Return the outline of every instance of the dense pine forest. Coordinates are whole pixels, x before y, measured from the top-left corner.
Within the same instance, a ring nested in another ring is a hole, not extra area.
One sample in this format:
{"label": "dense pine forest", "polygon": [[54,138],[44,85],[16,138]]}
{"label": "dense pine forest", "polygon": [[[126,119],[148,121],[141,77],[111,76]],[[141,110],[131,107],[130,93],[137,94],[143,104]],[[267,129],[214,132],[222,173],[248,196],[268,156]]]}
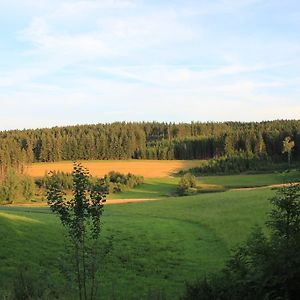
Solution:
{"label": "dense pine forest", "polygon": [[244,123],[238,122],[228,122],[218,123],[212,122],[202,123],[198,122],[184,123],[163,123],[153,122],[131,123],[120,122],[108,124],[86,125],[81,125],[62,127],[56,127],[48,129],[20,130],[0,131],[0,163],[2,173],[9,165],[21,168],[23,164],[34,162],[50,162],[63,160],[114,159],[122,160],[127,159],[208,159],[228,155],[232,155],[240,152],[268,157],[275,161],[281,160],[285,157],[282,153],[282,140],[289,135],[295,143],[293,154],[293,159],[300,159],[300,120],[279,120],[273,121]]}

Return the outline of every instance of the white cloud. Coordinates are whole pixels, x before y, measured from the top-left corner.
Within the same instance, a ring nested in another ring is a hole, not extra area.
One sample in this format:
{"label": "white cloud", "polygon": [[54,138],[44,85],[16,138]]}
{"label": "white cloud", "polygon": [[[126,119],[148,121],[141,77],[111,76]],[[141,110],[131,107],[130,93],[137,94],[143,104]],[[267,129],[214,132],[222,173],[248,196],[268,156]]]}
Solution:
{"label": "white cloud", "polygon": [[32,22],[29,27],[22,31],[22,38],[27,41],[31,42],[36,48],[33,50],[33,54],[38,54],[40,50],[44,54],[48,54],[52,55],[57,54],[62,57],[87,57],[91,55],[94,57],[97,56],[104,56],[112,53],[113,52],[97,35],[97,33],[91,33],[71,35],[67,33],[63,34],[59,33],[51,33],[48,25],[44,19],[40,18],[35,18]]}
{"label": "white cloud", "polygon": [[[146,1],[80,0],[11,1],[11,5],[19,11],[26,10],[27,26],[19,31],[17,43],[21,44],[18,54],[19,63],[0,69],[0,102],[4,109],[0,113],[3,129],[13,122],[21,127],[47,126],[59,124],[104,122],[116,120],[162,120],[179,121],[200,120],[255,120],[281,118],[294,118],[299,116],[299,54],[299,41],[295,38],[283,38],[276,33],[267,38],[258,31],[249,36],[243,32],[248,30],[247,26],[234,31],[226,22],[232,12],[238,17],[233,20],[240,20],[252,8],[260,7],[264,1],[248,0],[188,1],[151,3]],[[12,116],[20,111],[18,119],[3,116]]]}
{"label": "white cloud", "polygon": [[[146,120],[173,121],[208,120],[222,121],[229,120],[245,121],[282,118],[298,118],[300,111],[300,104],[295,95],[283,95],[266,92],[264,88],[277,88],[278,83],[239,80],[227,83],[213,80],[206,82],[200,82],[196,85],[192,86],[176,87],[176,83],[170,87],[152,86],[137,82],[126,82],[104,79],[98,80],[92,77],[75,76],[70,87],[53,85],[27,83],[20,91],[10,92],[5,92],[0,95],[0,103],[5,109],[0,112],[2,128],[10,128],[16,124],[20,127],[39,127],[83,123],[108,122],[114,120],[135,120],[139,121]],[[7,116],[12,116],[18,111],[22,112],[17,121],[13,123],[11,119],[4,118]]]}
{"label": "white cloud", "polygon": [[[165,65],[122,67],[100,67],[96,69],[99,71],[121,77],[155,85],[175,88],[197,88],[200,84],[207,86],[207,83],[211,82],[213,84],[217,85],[220,79],[223,79],[234,76],[246,76],[252,73],[256,73],[262,71],[279,68],[286,65],[282,64],[267,65],[262,63],[255,65],[231,65],[208,69],[200,68],[200,66],[171,66]],[[283,86],[282,82],[272,80],[271,82],[260,82],[255,84],[256,87],[273,86]]]}

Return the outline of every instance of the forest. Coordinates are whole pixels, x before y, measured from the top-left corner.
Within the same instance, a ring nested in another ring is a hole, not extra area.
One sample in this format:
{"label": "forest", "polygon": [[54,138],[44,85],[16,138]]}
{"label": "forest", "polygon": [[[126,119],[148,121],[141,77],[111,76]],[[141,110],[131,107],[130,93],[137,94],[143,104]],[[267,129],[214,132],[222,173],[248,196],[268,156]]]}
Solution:
{"label": "forest", "polygon": [[99,159],[103,160],[148,159],[168,160],[177,159],[208,159],[242,153],[270,158],[274,161],[281,161],[285,157],[282,153],[282,142],[287,135],[296,143],[293,152],[293,159],[300,159],[300,120],[278,120],[262,122],[209,122],[203,123],[199,122],[183,123],[133,122],[128,123],[124,122],[90,125],[81,125],[40,129],[9,130],[0,132],[0,169],[2,175],[9,166],[13,166],[21,171],[25,164],[33,162],[51,162],[63,160],[94,160]]}

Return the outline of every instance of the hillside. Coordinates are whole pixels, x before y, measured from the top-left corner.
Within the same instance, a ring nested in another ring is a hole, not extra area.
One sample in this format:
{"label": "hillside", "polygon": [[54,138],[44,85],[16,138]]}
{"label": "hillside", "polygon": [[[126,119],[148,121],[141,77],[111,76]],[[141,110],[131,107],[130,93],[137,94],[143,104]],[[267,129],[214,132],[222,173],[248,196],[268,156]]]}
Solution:
{"label": "hillside", "polygon": [[159,123],[155,122],[149,123],[118,123],[61,127],[56,127],[48,129],[22,130],[16,130],[0,132],[0,171],[4,172],[7,167],[11,165],[21,168],[27,163],[36,162],[54,162],[64,160],[113,160],[146,159],[172,160],[209,159],[217,156],[230,155],[241,152],[246,154],[259,156],[277,161],[283,160],[286,156],[282,154],[282,142],[286,136],[290,136],[295,143],[293,151],[293,158],[300,159],[300,120],[278,120],[278,121],[242,123],[238,122],[212,123]]}
{"label": "hillside", "polygon": [[[101,293],[104,299],[154,299],[160,294],[168,299],[177,299],[182,292],[186,281],[190,281],[221,268],[229,254],[230,249],[243,241],[255,224],[262,225],[266,218],[266,214],[269,209],[269,203],[267,199],[273,195],[274,191],[266,189],[250,191],[235,191],[176,198],[171,197],[165,200],[105,206],[103,242],[107,244],[107,238],[113,237],[113,247],[110,254],[102,263],[101,268],[102,272]],[[14,207],[0,206],[0,235],[3,237],[1,241],[0,255],[3,259],[0,269],[0,293],[5,296],[5,291],[9,290],[21,267],[25,267],[30,271],[25,274],[34,284],[45,292],[49,292],[55,285],[55,292],[60,295],[60,299],[64,297],[71,300],[71,290],[65,288],[66,284],[59,271],[59,263],[64,251],[62,228],[57,218],[46,208]]]}

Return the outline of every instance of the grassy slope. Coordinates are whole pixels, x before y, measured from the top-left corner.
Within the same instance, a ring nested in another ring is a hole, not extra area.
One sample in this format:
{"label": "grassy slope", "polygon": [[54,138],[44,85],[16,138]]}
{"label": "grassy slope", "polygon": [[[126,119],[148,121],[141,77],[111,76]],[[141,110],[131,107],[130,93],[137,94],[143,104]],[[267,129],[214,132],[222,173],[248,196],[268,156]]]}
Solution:
{"label": "grassy slope", "polygon": [[109,199],[118,199],[139,198],[156,198],[165,197],[175,193],[176,189],[176,185],[178,184],[179,178],[156,178],[154,179],[145,179],[143,184],[127,191],[121,193],[111,194],[109,195]]}
{"label": "grassy slope", "polygon": [[[233,188],[256,187],[272,185],[285,183],[291,181],[300,181],[300,171],[292,171],[288,173],[252,174],[254,175],[231,175],[209,176],[203,176],[198,179],[199,185],[204,191],[220,191]],[[167,178],[145,179],[145,183],[133,189],[120,193],[109,195],[109,199],[145,198],[162,197],[169,196],[175,193],[179,178]]]}
{"label": "grassy slope", "polygon": [[221,185],[227,188],[234,188],[253,187],[257,187],[278,184],[287,183],[290,181],[300,181],[300,175],[299,171],[294,170],[287,173],[282,173],[278,172],[266,174],[240,175],[235,175],[213,176],[204,176],[200,178],[200,181],[204,183],[209,184]]}
{"label": "grassy slope", "polygon": [[[224,260],[229,255],[229,249],[243,241],[252,227],[256,224],[263,224],[269,207],[267,199],[275,192],[268,189],[248,191],[234,191],[177,198],[172,197],[159,201],[109,206],[105,207],[105,225],[104,236],[114,235],[113,249],[103,268],[104,274],[102,290],[105,300],[115,296],[122,299],[130,299],[145,298],[155,290],[162,289],[170,299],[176,298],[181,291],[186,280],[192,280],[208,272],[215,271],[222,267]],[[45,281],[54,283],[63,289],[60,277],[56,267],[57,259],[63,250],[61,228],[53,215],[49,214],[47,208],[24,208],[0,207],[0,236],[2,237],[0,251],[1,262],[0,273],[0,288],[7,288],[12,280],[16,267],[24,262],[35,272],[42,269],[44,276],[48,272],[49,276]]]}

